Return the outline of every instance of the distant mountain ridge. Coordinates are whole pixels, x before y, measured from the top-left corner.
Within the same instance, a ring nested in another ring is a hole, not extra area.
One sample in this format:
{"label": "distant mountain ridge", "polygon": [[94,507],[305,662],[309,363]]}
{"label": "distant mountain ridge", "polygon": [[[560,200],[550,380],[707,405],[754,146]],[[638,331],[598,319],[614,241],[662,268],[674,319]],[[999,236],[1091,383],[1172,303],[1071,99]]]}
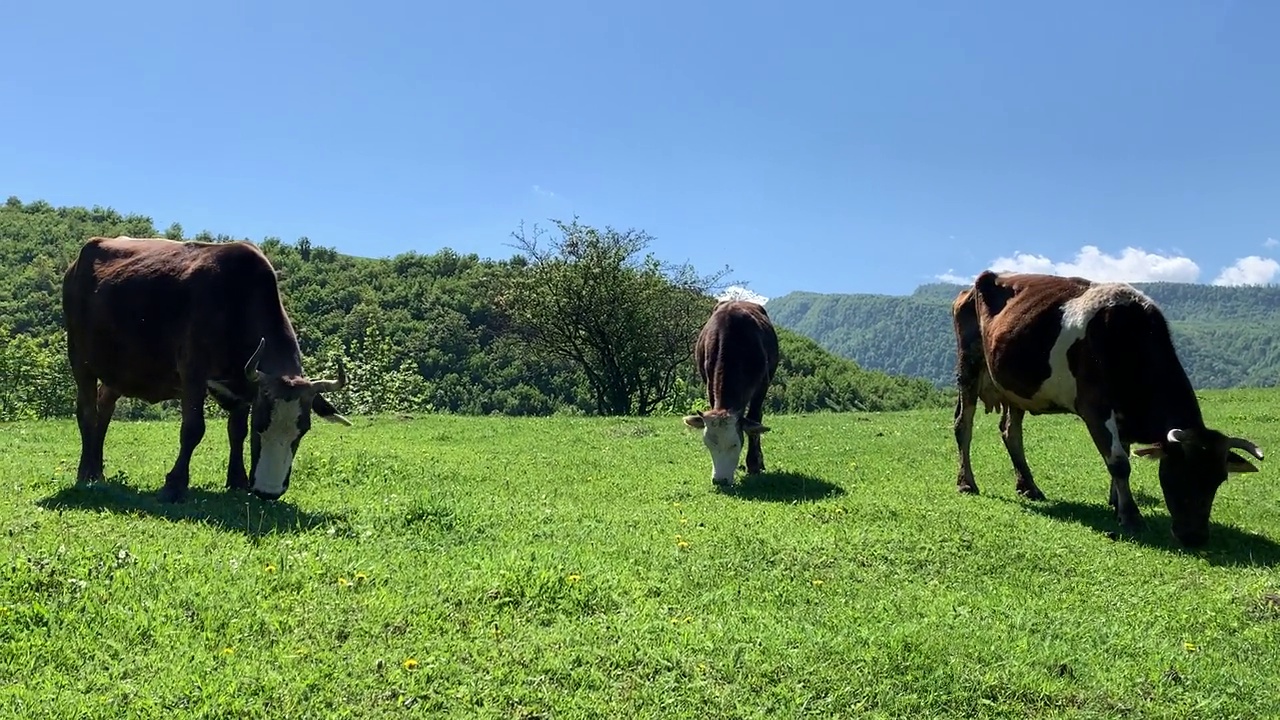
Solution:
{"label": "distant mountain ridge", "polygon": [[[963,286],[947,283],[921,284],[911,295],[791,293],[768,300],[768,311],[777,324],[812,338],[825,349],[856,361],[865,368],[924,378],[941,387],[953,385],[954,345],[949,306]],[[1226,286],[1163,282],[1132,284],[1155,299],[1170,322],[1178,354],[1197,388],[1266,387],[1280,385],[1280,286]]]}

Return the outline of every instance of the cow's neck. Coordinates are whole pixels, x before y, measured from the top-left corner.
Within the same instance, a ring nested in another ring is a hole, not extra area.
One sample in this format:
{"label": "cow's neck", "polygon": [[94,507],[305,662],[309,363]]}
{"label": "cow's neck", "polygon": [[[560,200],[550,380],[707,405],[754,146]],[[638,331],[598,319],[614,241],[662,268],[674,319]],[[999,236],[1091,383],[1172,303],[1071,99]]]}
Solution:
{"label": "cow's neck", "polygon": [[1192,385],[1181,365],[1174,364],[1162,373],[1153,374],[1147,381],[1153,387],[1148,395],[1151,401],[1138,403],[1134,406],[1122,409],[1122,432],[1137,442],[1154,444],[1163,441],[1171,428],[1194,429],[1204,429],[1203,415]]}
{"label": "cow's neck", "polygon": [[278,333],[273,337],[268,334],[265,348],[259,366],[260,370],[270,375],[284,377],[298,377],[303,375],[300,349],[297,343],[296,338],[292,333]]}

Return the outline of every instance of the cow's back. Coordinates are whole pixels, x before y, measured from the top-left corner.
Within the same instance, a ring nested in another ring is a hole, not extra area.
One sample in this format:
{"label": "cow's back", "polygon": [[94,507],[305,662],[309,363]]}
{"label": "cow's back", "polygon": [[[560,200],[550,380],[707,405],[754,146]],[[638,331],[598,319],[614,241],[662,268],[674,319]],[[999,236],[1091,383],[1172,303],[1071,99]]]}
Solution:
{"label": "cow's back", "polygon": [[776,331],[767,313],[761,305],[747,301],[722,301],[715,308],[701,330],[695,349],[695,360],[701,378],[714,398],[713,404],[728,409],[743,409],[761,386],[767,386],[772,379],[779,361],[779,345]]}
{"label": "cow's back", "polygon": [[1094,284],[1084,278],[985,271],[976,278],[974,285],[959,296],[953,306],[958,355],[957,380],[978,383],[977,392],[989,409],[1009,404],[1034,412],[1068,412],[1074,406],[1075,390],[1067,355],[1070,348],[1084,337],[1084,324],[1072,325],[1070,315],[1073,300],[1084,294]]}
{"label": "cow's back", "polygon": [[156,385],[166,386],[159,394],[171,393],[177,381],[177,365],[183,357],[207,352],[211,364],[228,365],[217,354],[230,350],[246,359],[253,348],[247,339],[233,348],[226,347],[232,328],[245,325],[245,303],[270,310],[272,301],[279,308],[274,272],[262,252],[247,243],[206,243],[173,241],[161,238],[95,237],[88,240],[65,273],[63,283],[64,315],[70,350],[108,384],[115,385],[127,395],[156,395],[145,387]]}

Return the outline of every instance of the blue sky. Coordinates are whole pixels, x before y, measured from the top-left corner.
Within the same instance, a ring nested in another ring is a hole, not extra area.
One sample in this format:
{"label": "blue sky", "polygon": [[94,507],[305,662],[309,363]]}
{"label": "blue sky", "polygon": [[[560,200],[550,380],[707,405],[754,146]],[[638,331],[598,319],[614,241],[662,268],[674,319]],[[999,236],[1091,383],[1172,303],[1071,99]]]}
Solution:
{"label": "blue sky", "polygon": [[226,0],[218,3],[49,1],[10,3],[0,33],[0,194],[148,214],[162,228],[176,220],[187,230],[312,241],[366,257],[451,248],[504,258],[515,226],[578,214],[585,223],[646,229],[658,254],[709,271],[726,265],[766,297],[793,291],[905,293],[940,276],[966,278],[991,265],[1087,274],[1099,279],[1267,282],[1280,275],[1280,115],[1280,3],[1267,1],[1093,0],[1049,4],[994,0],[779,3],[709,1],[624,3],[578,1],[441,3]]}

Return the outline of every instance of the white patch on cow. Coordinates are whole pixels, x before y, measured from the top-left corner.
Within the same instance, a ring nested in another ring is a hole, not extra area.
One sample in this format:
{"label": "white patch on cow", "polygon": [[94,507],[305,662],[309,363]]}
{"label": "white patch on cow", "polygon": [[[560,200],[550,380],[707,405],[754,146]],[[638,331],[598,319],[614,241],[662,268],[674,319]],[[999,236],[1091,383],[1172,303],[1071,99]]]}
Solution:
{"label": "white patch on cow", "polygon": [[1069,369],[1068,350],[1085,335],[1087,326],[1096,314],[1104,308],[1133,303],[1148,305],[1152,304],[1150,298],[1125,283],[1099,283],[1086,290],[1083,294],[1064,303],[1061,329],[1049,353],[1050,374],[1030,400],[1018,404],[1027,410],[1043,410],[1056,407],[1074,411],[1077,393],[1076,379]]}
{"label": "white patch on cow", "polygon": [[1120,432],[1118,428],[1117,417],[1113,411],[1107,421],[1103,424],[1111,435],[1111,444],[1109,457],[1107,459],[1108,463],[1116,462],[1126,458],[1128,454],[1125,449],[1120,439]]}
{"label": "white patch on cow", "polygon": [[253,489],[268,495],[278,496],[284,492],[284,482],[293,461],[292,445],[299,435],[298,425],[302,408],[299,400],[276,400],[273,406],[270,421],[267,428],[260,436],[260,452],[259,459],[254,471]]}
{"label": "white patch on cow", "polygon": [[730,416],[706,418],[703,433],[703,442],[711,453],[713,464],[713,483],[728,484],[732,483],[742,449],[742,436],[738,431],[738,420],[737,416]]}

